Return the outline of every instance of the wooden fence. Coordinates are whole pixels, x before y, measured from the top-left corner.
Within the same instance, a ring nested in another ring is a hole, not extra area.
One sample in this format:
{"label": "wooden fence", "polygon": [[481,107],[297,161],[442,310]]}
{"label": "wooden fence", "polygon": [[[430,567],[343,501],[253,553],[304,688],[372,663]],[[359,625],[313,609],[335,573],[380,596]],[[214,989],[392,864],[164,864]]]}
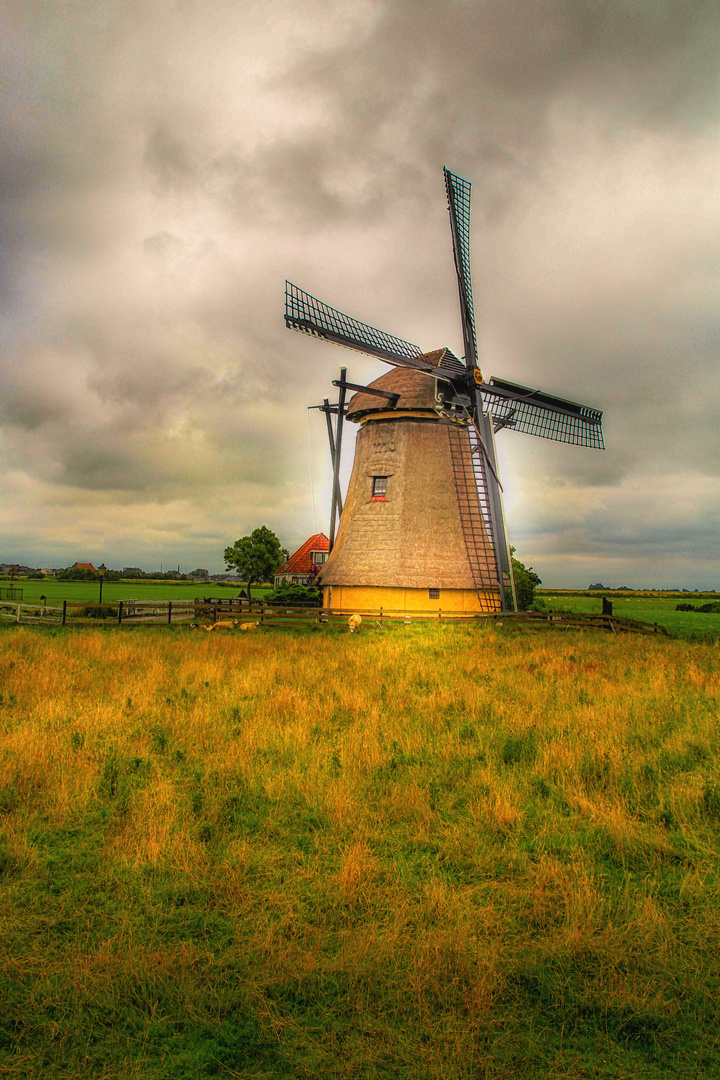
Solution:
{"label": "wooden fence", "polygon": [[494,619],[496,625],[505,625],[517,629],[532,629],[549,624],[558,629],[586,629],[607,631],[616,635],[626,633],[657,634],[669,637],[669,632],[664,626],[606,614],[595,614],[536,612],[498,613],[487,617]]}
{"label": "wooden fence", "polygon": [[21,624],[55,624],[63,626],[76,624],[93,625],[115,623],[122,625],[140,623],[166,623],[187,622],[195,619],[195,605],[193,601],[145,601],[125,600],[120,602],[104,604],[65,601],[59,606],[35,605],[5,601],[0,601],[0,619],[10,619]]}
{"label": "wooden fence", "polygon": [[187,623],[208,624],[235,619],[240,624],[254,622],[264,626],[286,626],[346,624],[350,615],[359,614],[365,622],[383,627],[387,624],[436,621],[442,623],[494,622],[496,626],[517,630],[531,630],[548,627],[560,630],[598,630],[615,634],[632,633],[670,635],[664,626],[605,614],[554,613],[550,612],[502,612],[485,614],[424,610],[410,612],[394,609],[341,610],[266,604],[256,601],[205,598],[192,601],[157,601],[125,600],[111,604],[98,604],[64,601],[61,606],[34,605],[0,600],[0,618],[30,625],[118,625]]}

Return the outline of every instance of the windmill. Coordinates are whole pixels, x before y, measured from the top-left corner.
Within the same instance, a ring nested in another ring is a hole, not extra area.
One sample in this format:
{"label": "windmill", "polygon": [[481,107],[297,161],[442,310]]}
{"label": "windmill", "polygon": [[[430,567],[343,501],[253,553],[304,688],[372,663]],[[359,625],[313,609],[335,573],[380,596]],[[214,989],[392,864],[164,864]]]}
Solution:
{"label": "windmill", "polygon": [[[478,361],[470,266],[470,183],[444,168],[465,353],[462,361],[446,348],[424,354],[419,347],[349,317],[286,281],[285,323],[289,328],[377,357],[394,368],[366,387],[346,381],[346,368],[332,384],[339,388],[339,402],[318,406],[326,414],[333,469],[333,486],[330,534],[331,554],[321,574],[326,606],[377,607],[378,598],[416,609],[426,601],[444,602],[443,610],[495,610],[506,607],[506,586],[512,586],[512,571],[495,447],[495,434],[503,428],[571,444],[604,449],[601,411],[493,377],[485,382]],[[339,478],[344,418],[360,422],[354,467],[343,510]],[[372,504],[388,502],[390,478],[395,492],[395,512]],[[332,585],[343,586],[341,602],[332,605]],[[346,391],[357,392],[346,405]],[[340,523],[336,542],[335,525],[338,512]]]}

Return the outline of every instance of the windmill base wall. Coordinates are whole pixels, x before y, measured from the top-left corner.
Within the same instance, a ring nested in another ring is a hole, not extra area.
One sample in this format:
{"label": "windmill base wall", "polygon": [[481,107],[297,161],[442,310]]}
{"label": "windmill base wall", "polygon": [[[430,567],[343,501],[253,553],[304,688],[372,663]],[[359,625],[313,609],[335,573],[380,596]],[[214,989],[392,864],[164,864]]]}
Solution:
{"label": "windmill base wall", "polygon": [[501,611],[500,592],[493,590],[439,589],[439,599],[429,599],[429,589],[356,586],[335,586],[324,586],[323,593],[323,606],[331,610],[357,612],[384,610],[403,613],[438,612],[448,615],[477,614]]}

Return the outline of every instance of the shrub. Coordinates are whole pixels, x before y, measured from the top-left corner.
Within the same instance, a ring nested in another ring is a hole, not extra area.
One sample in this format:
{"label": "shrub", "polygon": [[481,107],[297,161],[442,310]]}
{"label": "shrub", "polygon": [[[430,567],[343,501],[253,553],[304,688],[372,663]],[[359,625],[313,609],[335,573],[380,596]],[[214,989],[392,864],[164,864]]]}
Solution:
{"label": "shrub", "polygon": [[[511,547],[512,564],[518,610],[523,611],[531,610],[533,608],[535,588],[541,584],[541,579],[534,571],[532,567],[527,567],[514,556],[515,548]],[[506,590],[506,600],[508,608],[513,609],[512,598],[508,590]]]}
{"label": "shrub", "polygon": [[118,608],[116,603],[112,604],[100,604],[89,605],[72,609],[68,608],[68,614],[74,617],[98,619],[106,619],[116,617]]}
{"label": "shrub", "polygon": [[266,597],[266,602],[313,607],[320,607],[322,602],[321,590],[315,587],[286,583],[280,586]]}

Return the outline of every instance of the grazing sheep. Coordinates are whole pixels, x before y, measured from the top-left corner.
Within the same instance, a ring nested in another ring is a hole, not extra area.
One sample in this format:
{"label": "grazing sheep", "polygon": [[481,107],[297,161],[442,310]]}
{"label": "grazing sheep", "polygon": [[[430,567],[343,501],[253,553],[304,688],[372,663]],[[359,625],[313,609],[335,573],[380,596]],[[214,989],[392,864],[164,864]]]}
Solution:
{"label": "grazing sheep", "polygon": [[240,624],[240,630],[244,631],[253,630],[259,625],[259,622],[251,622]]}
{"label": "grazing sheep", "polygon": [[359,630],[362,622],[362,616],[355,614],[348,619],[349,631],[350,633],[354,633]]}
{"label": "grazing sheep", "polygon": [[218,628],[226,628],[231,629],[238,625],[238,619],[234,619],[232,620],[220,620],[211,625],[202,627],[208,632],[210,632]]}

